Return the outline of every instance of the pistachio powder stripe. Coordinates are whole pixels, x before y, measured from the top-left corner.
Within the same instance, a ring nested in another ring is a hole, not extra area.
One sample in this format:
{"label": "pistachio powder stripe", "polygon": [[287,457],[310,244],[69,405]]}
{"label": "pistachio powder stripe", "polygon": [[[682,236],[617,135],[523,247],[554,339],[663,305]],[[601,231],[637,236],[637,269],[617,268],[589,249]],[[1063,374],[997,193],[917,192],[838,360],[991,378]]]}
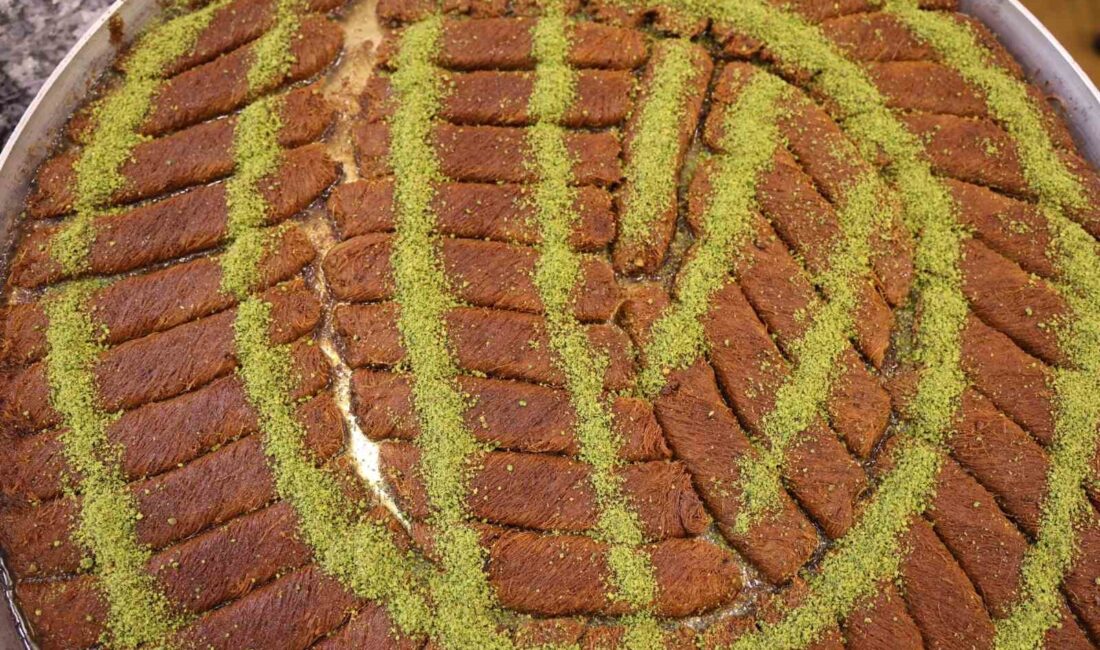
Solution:
{"label": "pistachio powder stripe", "polygon": [[650,233],[650,229],[662,216],[669,196],[676,197],[679,179],[676,161],[679,151],[679,125],[691,81],[696,72],[692,57],[693,49],[691,41],[686,39],[662,39],[655,47],[651,56],[657,60],[648,95],[641,106],[633,142],[636,152],[627,163],[624,172],[627,183],[625,192],[624,211],[620,214],[618,238],[629,245],[643,241]]}
{"label": "pistachio powder stripe", "polygon": [[[259,266],[269,242],[278,229],[264,229],[269,208],[259,185],[262,179],[276,173],[284,156],[278,137],[283,126],[281,118],[283,97],[269,96],[257,99],[239,112],[235,126],[233,145],[234,175],[226,181],[226,229],[230,244],[221,260],[222,273],[221,290],[243,300],[259,280]],[[299,13],[305,6],[302,0],[279,0],[276,5],[275,23],[255,44],[256,55],[248,71],[250,87],[264,86],[279,78],[292,65],[291,38],[300,21]]]}
{"label": "pistachio powder stripe", "polygon": [[968,24],[960,22],[948,13],[920,10],[917,0],[884,0],[883,11],[898,18],[919,38],[933,47],[942,58],[942,62],[956,70],[984,91],[990,111],[1015,139],[1029,184],[1045,199],[1067,208],[1080,208],[1087,206],[1087,199],[1076,176],[1066,167],[1052,143],[1040,110],[1030,98],[1026,84],[995,64]]}
{"label": "pistachio powder stripe", "polygon": [[442,74],[433,63],[442,36],[442,17],[436,14],[406,28],[399,40],[391,82],[397,102],[389,124],[391,139],[390,165],[394,174],[395,236],[391,260],[394,272],[395,298],[400,310],[398,324],[413,387],[413,401],[420,427],[421,471],[433,510],[429,518],[443,570],[431,576],[431,591],[437,611],[432,621],[434,635],[443,646],[459,648],[510,648],[511,640],[496,629],[495,600],[482,568],[486,558],[475,530],[470,527],[466,503],[470,461],[483,450],[465,425],[464,415],[469,403],[456,382],[460,371],[448,345],[446,314],[456,304],[437,252],[436,216],[431,209],[437,183],[444,179],[432,142],[432,133],[444,90]]}
{"label": "pistachio powder stripe", "polygon": [[235,175],[226,182],[227,233],[231,243],[221,261],[222,271],[221,290],[243,299],[258,281],[260,264],[272,230],[263,228],[269,208],[259,186],[261,180],[277,171],[283,155],[278,138],[282,125],[280,115],[283,98],[267,97],[252,103],[240,112],[234,132],[234,148]]}
{"label": "pistachio powder stripe", "polygon": [[[238,114],[233,136],[234,175],[226,181],[226,231],[231,244],[222,260],[223,276],[221,290],[244,300],[259,277],[258,264],[263,253],[263,231],[269,208],[260,186],[262,179],[275,173],[284,158],[278,135],[283,127],[281,114],[284,104],[283,96],[266,96],[248,104]],[[275,23],[254,44],[254,56],[247,73],[250,88],[254,91],[276,82],[285,75],[293,64],[292,39],[300,24],[300,13],[306,10],[305,0],[278,0],[275,7]]]}
{"label": "pistachio powder stripe", "polygon": [[[716,156],[713,193],[701,218],[701,236],[678,276],[676,302],[654,323],[649,341],[643,351],[644,365],[640,374],[639,389],[644,396],[652,398],[664,388],[668,371],[684,367],[707,352],[703,318],[709,310],[712,297],[725,284],[736,267],[739,252],[751,234],[752,215],[758,210],[755,197],[760,176],[771,168],[776,150],[785,146],[778,125],[782,115],[782,102],[792,91],[781,79],[761,70],[752,74],[734,104],[727,109],[724,120],[723,153]],[[745,479],[742,489],[755,514],[763,513],[766,495],[778,500],[782,459],[786,447],[775,433],[772,451],[760,450],[760,461],[743,463],[741,474]],[[751,520],[739,516],[737,526],[746,530]]]}
{"label": "pistachio powder stripe", "polygon": [[153,99],[163,83],[162,74],[168,64],[191,51],[199,36],[218,10],[227,4],[229,0],[216,0],[201,10],[177,17],[150,30],[138,42],[128,60],[126,71],[119,86],[94,105],[92,112],[93,129],[87,143],[74,163],[75,183],[73,209],[75,213],[50,240],[48,253],[67,275],[76,275],[86,270],[90,249],[96,237],[95,220],[114,194],[125,186],[126,181],[121,172],[122,165],[129,160],[135,147],[147,138],[138,132],[151,107]]}
{"label": "pistachio powder stripe", "polygon": [[[48,353],[45,362],[51,404],[68,430],[62,435],[62,451],[77,479],[71,491],[81,500],[74,539],[91,554],[84,568],[92,568],[108,608],[103,642],[122,648],[165,647],[172,632],[184,623],[146,569],[152,551],[137,542],[136,523],[140,516],[120,470],[120,451],[111,444],[106,431],[117,415],[105,412],[100,405],[93,366],[103,350],[103,331],[93,321],[87,304],[102,282],[76,282],[49,292],[44,303],[48,322],[46,336]],[[74,165],[76,177],[74,208],[76,213],[50,242],[50,255],[69,275],[84,271],[90,246],[95,237],[94,220],[108,200],[125,182],[118,171],[142,138],[137,131],[160,84],[161,72],[167,64],[189,51],[214,12],[226,2],[215,2],[205,9],[176,18],[149,31],[137,42],[120,86],[93,107],[93,133]]]}
{"label": "pistachio powder stripe", "polygon": [[[604,379],[610,359],[591,347],[585,328],[573,315],[573,292],[581,276],[582,257],[569,246],[570,233],[578,217],[574,209],[573,162],[567,149],[565,129],[559,124],[575,94],[574,73],[567,61],[570,43],[567,32],[568,20],[561,0],[551,0],[542,4],[544,13],[535,25],[533,37],[536,66],[535,87],[529,107],[538,120],[528,131],[534,158],[532,165],[538,178],[532,193],[540,232],[539,255],[533,277],[545,310],[549,340],[566,383],[576,415],[576,433],[579,443],[579,457],[589,466],[598,508],[597,537],[608,544],[612,594],[643,612],[651,607],[657,593],[656,579],[650,556],[639,548],[646,541],[638,516],[623,493],[618,451],[623,442],[613,428],[611,413],[604,397]],[[643,613],[627,617],[627,646],[635,648],[663,648],[661,629],[650,615]]]}
{"label": "pistachio powder stripe", "polygon": [[[235,345],[240,361],[238,373],[259,420],[265,453],[271,461],[277,493],[291,504],[297,514],[299,530],[321,568],[359,596],[384,603],[398,628],[407,634],[427,633],[432,613],[420,589],[429,570],[424,562],[398,548],[385,524],[366,517],[363,504],[349,503],[335,475],[320,467],[304,442],[307,432],[296,416],[296,406],[291,399],[296,383],[290,345],[270,345],[271,304],[249,293],[259,280],[259,266],[270,239],[283,232],[285,228],[264,228],[268,208],[260,187],[260,180],[276,171],[283,155],[279,142],[281,98],[267,97],[254,102],[240,112],[234,136],[235,175],[227,182],[228,232],[232,242],[222,260],[222,290],[240,299],[234,324]],[[291,35],[295,33],[303,3],[297,0],[279,2],[276,25],[260,40],[248,80],[257,87],[265,87],[282,76],[293,60],[290,55]]]}
{"label": "pistachio powder stripe", "polygon": [[1041,647],[1047,631],[1060,624],[1064,600],[1060,588],[1079,553],[1076,529],[1096,516],[1085,490],[1085,482],[1092,472],[1092,461],[1097,450],[1096,430],[1100,421],[1100,404],[1096,397],[1100,387],[1094,374],[1087,374],[1083,371],[1058,369],[1052,384],[1056,394],[1054,442],[1048,449],[1050,461],[1046,494],[1042,507],[1037,538],[1025,554],[1021,568],[1020,598],[1005,618],[996,620],[995,648],[1010,650],[1028,647]]}
{"label": "pistachio powder stripe", "polygon": [[1100,262],[1095,241],[1081,227],[1066,216],[1064,211],[1087,206],[1087,199],[1079,180],[1061,159],[1025,83],[997,65],[969,26],[944,15],[920,10],[915,1],[887,0],[885,10],[900,19],[919,37],[935,48],[945,62],[985,92],[991,114],[1013,136],[1028,183],[1035,190],[1052,232],[1051,255],[1059,272],[1058,285],[1072,312],[1069,322],[1059,323],[1057,330],[1070,367],[1054,369],[1055,413],[1055,439],[1049,450],[1051,462],[1037,540],[1024,557],[1020,584],[1021,598],[1006,618],[996,621],[996,647],[1005,649],[1040,646],[1047,631],[1060,622],[1063,599],[1059,589],[1075,558],[1076,526],[1083,524],[1092,513],[1085,487],[1097,449],[1100,420],[1100,404],[1095,397],[1100,390]]}
{"label": "pistachio powder stripe", "polygon": [[907,412],[894,468],[883,480],[860,520],[823,561],[821,570],[809,579],[809,591],[802,605],[788,612],[784,618],[738,640],[736,648],[804,647],[873,593],[879,583],[896,575],[902,553],[899,536],[929,503],[942,458],[942,443],[950,428],[967,381],[961,369],[961,330],[968,312],[958,266],[961,242],[966,235],[954,217],[955,208],[947,191],[924,160],[921,144],[887,108],[884,99],[858,64],[845,58],[819,29],[798,16],[756,0],[730,4],[714,0],[677,0],[673,6],[697,17],[712,17],[766,43],[779,59],[809,73],[817,90],[829,97],[844,119],[842,125],[868,158],[881,149],[891,162],[888,172],[903,201],[905,222],[919,238],[915,256],[916,288],[923,303],[937,306],[923,311],[915,332],[915,358],[922,368],[914,400]]}
{"label": "pistachio powder stripe", "polygon": [[712,296],[725,284],[736,265],[739,251],[752,234],[752,215],[757,208],[755,197],[759,177],[771,167],[775,152],[784,145],[778,126],[782,100],[791,90],[783,81],[773,75],[762,71],[754,73],[733,105],[728,108],[724,120],[723,153],[714,156],[715,170],[712,191],[701,219],[703,232],[678,275],[676,301],[653,325],[649,340],[642,352],[643,366],[639,374],[639,391],[645,397],[653,399],[664,386],[669,372],[687,366],[706,352],[706,338],[702,320],[709,310]]}
{"label": "pistachio powder stripe", "polygon": [[[268,95],[253,102],[240,111],[234,131],[234,175],[226,181],[227,233],[231,243],[223,260],[221,288],[224,292],[243,298],[259,279],[259,265],[273,232],[261,230],[266,222],[268,207],[259,186],[262,179],[278,171],[284,154],[277,138],[282,128],[281,113],[284,97]],[[300,14],[307,8],[303,0],[279,0],[276,5],[275,23],[254,45],[255,55],[247,74],[250,88],[254,90],[267,87],[286,75],[293,63],[292,40],[300,24]]]}
{"label": "pistachio powder stripe", "polygon": [[236,349],[240,359],[239,371],[250,403],[258,414],[265,452],[271,461],[277,493],[292,505],[297,515],[300,534],[312,550],[319,566],[360,597],[383,603],[399,629],[406,634],[425,633],[431,628],[432,614],[421,587],[431,569],[422,560],[396,546],[391,531],[382,523],[366,516],[367,504],[349,503],[336,477],[316,464],[316,460],[305,444],[306,430],[296,416],[296,405],[290,398],[295,386],[293,359],[288,345],[272,346],[270,338],[271,304],[253,295],[240,303],[234,325]]}
{"label": "pistachio powder stripe", "polygon": [[89,305],[90,297],[102,284],[94,280],[69,284],[49,292],[44,303],[49,324],[46,333],[48,352],[45,362],[51,405],[61,414],[63,426],[67,429],[61,436],[62,452],[76,479],[72,493],[81,500],[74,539],[90,553],[91,558],[82,563],[83,568],[91,568],[107,605],[104,637],[101,641],[120,648],[165,647],[171,634],[183,622],[146,568],[152,552],[137,541],[136,523],[140,515],[120,469],[120,451],[109,442],[108,428],[117,416],[106,412],[100,406],[94,366],[104,349],[102,328],[93,322]]}
{"label": "pistachio powder stripe", "polygon": [[1064,216],[1060,209],[1044,201],[1043,207],[1053,234],[1053,247],[1058,250],[1055,261],[1061,275],[1058,285],[1070,308],[1072,321],[1057,324],[1062,346],[1073,367],[1054,368],[1054,442],[1047,448],[1051,462],[1037,540],[1025,555],[1021,582],[1024,598],[1005,619],[997,621],[997,648],[1017,648],[1042,639],[1046,630],[1059,623],[1062,599],[1058,589],[1076,557],[1076,527],[1087,522],[1092,511],[1085,487],[1092,473],[1092,461],[1100,444],[1100,403],[1095,396],[1100,393],[1100,270],[1095,241],[1075,223]]}
{"label": "pistachio powder stripe", "polygon": [[274,25],[253,44],[253,59],[247,74],[248,85],[251,92],[258,92],[271,86],[288,75],[295,60],[292,48],[293,40],[297,35],[301,20],[301,14],[308,9],[306,0],[277,0]]}
{"label": "pistachio powder stripe", "polygon": [[875,497],[870,500],[860,519],[846,535],[838,540],[808,581],[808,594],[797,606],[788,610],[778,623],[764,623],[761,628],[738,639],[731,647],[740,650],[754,649],[769,650],[805,648],[819,640],[822,633],[834,626],[859,605],[863,605],[885,581],[898,575],[904,550],[899,542],[916,516],[927,507],[943,458],[943,453],[939,446],[920,439],[907,441],[895,458],[895,467],[880,481]]}
{"label": "pistachio powder stripe", "polygon": [[[841,367],[841,358],[855,333],[855,320],[862,289],[872,277],[871,260],[871,238],[873,232],[890,228],[885,207],[887,189],[877,173],[869,172],[861,175],[843,189],[837,212],[842,237],[838,249],[830,258],[829,267],[814,280],[828,298],[813,316],[809,328],[792,346],[793,370],[777,391],[773,408],[763,419],[762,430],[770,445],[759,456],[744,456],[741,468],[744,509],[739,513],[735,528],[744,533],[763,513],[776,511],[780,507],[782,490],[781,475],[788,451],[798,440],[798,435],[810,427],[816,418],[823,416],[824,407]],[[855,156],[859,154],[853,150],[844,154]]]}

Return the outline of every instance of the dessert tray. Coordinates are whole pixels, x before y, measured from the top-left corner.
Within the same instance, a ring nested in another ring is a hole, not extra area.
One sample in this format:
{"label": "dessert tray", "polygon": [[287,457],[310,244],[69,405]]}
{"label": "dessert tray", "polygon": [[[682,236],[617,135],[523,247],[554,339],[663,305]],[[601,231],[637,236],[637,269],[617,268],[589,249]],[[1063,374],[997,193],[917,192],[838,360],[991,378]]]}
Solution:
{"label": "dessert tray", "polygon": [[117,2],[56,70],[0,156],[0,224],[6,277],[0,333],[0,565],[10,617],[0,618],[0,646],[53,648],[1097,648],[1100,628],[1100,94],[1052,37],[1015,1],[969,0],[227,0],[157,3]]}

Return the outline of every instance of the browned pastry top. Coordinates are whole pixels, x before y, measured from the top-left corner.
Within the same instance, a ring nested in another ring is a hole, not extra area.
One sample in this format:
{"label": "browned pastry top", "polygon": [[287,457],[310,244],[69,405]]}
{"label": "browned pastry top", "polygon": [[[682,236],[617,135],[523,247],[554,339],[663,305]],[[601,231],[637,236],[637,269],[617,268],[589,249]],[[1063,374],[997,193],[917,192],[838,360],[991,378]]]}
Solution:
{"label": "browned pastry top", "polygon": [[16,599],[40,648],[202,648],[1094,648],[1100,640],[1100,247],[1100,176],[1080,155],[1061,118],[987,29],[946,0],[675,0],[651,7],[626,1],[217,0],[176,9],[123,52],[39,171],[10,266],[0,358],[0,547],[16,581]]}

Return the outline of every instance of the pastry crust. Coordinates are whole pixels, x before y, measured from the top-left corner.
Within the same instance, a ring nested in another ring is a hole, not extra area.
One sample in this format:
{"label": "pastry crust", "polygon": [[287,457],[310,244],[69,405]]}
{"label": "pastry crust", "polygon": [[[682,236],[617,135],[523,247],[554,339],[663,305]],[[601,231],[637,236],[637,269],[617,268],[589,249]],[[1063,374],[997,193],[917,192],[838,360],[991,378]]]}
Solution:
{"label": "pastry crust", "polygon": [[0,547],[16,580],[16,598],[40,647],[384,648],[661,647],[1095,647],[1100,641],[1099,355],[1100,289],[1100,175],[1082,160],[1063,123],[990,32],[946,0],[582,2],[217,0],[177,11],[124,51],[39,171],[12,258],[0,349]]}

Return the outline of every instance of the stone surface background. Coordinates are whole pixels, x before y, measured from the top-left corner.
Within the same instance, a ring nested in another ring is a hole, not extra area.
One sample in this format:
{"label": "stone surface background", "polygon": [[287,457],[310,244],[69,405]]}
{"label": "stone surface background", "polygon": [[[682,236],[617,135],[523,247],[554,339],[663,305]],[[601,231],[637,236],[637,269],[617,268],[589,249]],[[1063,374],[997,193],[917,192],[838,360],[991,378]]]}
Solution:
{"label": "stone surface background", "polygon": [[5,142],[34,95],[53,69],[92,21],[110,4],[110,0],[0,0],[0,143]]}

